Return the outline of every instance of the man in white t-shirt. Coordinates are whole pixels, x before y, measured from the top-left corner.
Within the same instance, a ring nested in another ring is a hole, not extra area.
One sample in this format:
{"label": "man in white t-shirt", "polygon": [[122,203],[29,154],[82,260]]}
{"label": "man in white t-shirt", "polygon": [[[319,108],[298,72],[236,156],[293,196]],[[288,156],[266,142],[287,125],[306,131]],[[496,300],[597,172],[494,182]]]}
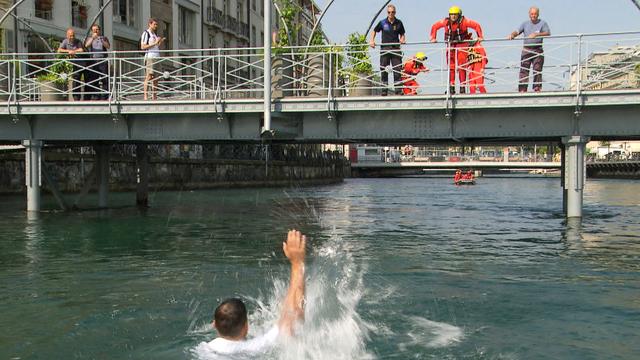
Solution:
{"label": "man in white t-shirt", "polygon": [[158,80],[154,73],[154,68],[160,55],[160,46],[167,38],[157,36],[156,33],[158,27],[158,23],[156,19],[150,18],[148,22],[148,29],[143,32],[141,39],[140,48],[145,51],[145,77],[143,85],[143,90],[144,100],[148,100],[148,85],[149,81],[152,81],[151,92],[153,100],[157,99],[156,90],[158,84]]}
{"label": "man in white t-shirt", "polygon": [[306,237],[300,232],[296,230],[289,230],[287,239],[283,244],[283,250],[285,255],[291,263],[291,274],[289,287],[282,304],[281,316],[277,324],[272,327],[266,334],[247,340],[249,327],[246,308],[241,299],[228,299],[222,302],[215,311],[213,324],[218,333],[219,337],[207,343],[201,343],[196,350],[198,354],[202,356],[222,357],[229,356],[244,358],[248,357],[253,358],[266,353],[274,347],[279,334],[292,335],[294,327],[298,322],[304,320],[304,301],[305,287],[304,268]]}

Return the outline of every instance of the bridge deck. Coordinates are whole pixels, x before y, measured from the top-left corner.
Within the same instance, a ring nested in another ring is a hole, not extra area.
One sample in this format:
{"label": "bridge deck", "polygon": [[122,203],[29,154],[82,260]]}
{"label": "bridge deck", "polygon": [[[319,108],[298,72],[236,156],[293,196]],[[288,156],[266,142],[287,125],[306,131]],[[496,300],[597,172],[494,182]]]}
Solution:
{"label": "bridge deck", "polygon": [[[560,92],[525,94],[512,93],[458,96],[369,97],[315,98],[286,98],[274,101],[272,108],[275,140],[298,142],[375,142],[379,143],[435,141],[441,140],[546,139],[578,134],[584,136],[628,139],[640,136],[640,90],[585,91],[579,95],[574,92]],[[172,141],[261,141],[262,99],[237,99],[222,101],[205,100],[97,102],[31,102],[9,103],[0,109],[0,141],[16,141],[32,138],[53,141],[88,141],[95,140],[163,142]]]}

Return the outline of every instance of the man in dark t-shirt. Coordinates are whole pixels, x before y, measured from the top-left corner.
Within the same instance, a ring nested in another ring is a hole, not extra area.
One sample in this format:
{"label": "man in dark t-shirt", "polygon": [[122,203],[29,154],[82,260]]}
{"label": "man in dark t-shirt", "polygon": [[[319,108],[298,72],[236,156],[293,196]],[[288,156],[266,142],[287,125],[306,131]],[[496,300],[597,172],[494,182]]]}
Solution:
{"label": "man in dark t-shirt", "polygon": [[395,17],[396,13],[396,7],[390,4],[387,8],[387,17],[379,22],[373,30],[371,34],[370,46],[375,49],[375,38],[377,33],[381,31],[381,53],[380,57],[381,79],[384,86],[382,93],[383,97],[387,95],[388,73],[386,69],[390,64],[392,66],[395,95],[402,95],[401,75],[402,59],[402,54],[400,50],[400,44],[405,44],[405,29],[402,22]]}

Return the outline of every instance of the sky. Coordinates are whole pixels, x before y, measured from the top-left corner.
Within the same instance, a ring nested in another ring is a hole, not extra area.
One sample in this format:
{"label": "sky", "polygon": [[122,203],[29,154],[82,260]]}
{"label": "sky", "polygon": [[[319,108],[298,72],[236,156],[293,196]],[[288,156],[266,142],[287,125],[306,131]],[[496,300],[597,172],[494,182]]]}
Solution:
{"label": "sky", "polygon": [[[461,7],[465,16],[477,21],[482,25],[486,39],[504,38],[524,21],[528,19],[528,10],[533,4],[541,9],[541,18],[548,22],[553,35],[626,31],[640,31],[640,11],[633,4],[631,0],[540,0],[534,1],[512,0],[459,0],[455,2],[439,0],[397,0],[392,2],[397,8],[397,17],[404,22],[408,42],[419,42],[428,41],[428,30],[434,22],[446,17],[450,6],[457,5]],[[335,0],[322,22],[323,28],[332,43],[344,43],[349,33],[366,31],[372,18],[385,2],[384,0]],[[322,9],[329,0],[315,0]]]}

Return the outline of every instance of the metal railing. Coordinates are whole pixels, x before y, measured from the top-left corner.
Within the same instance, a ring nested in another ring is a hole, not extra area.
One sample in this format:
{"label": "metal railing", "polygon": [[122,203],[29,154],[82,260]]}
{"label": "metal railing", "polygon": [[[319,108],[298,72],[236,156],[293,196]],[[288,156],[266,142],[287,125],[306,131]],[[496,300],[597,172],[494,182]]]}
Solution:
{"label": "metal railing", "polygon": [[[18,102],[45,100],[99,99],[114,101],[142,100],[146,73],[150,70],[141,51],[105,53],[107,57],[98,59],[86,58],[62,59],[56,54],[3,54],[0,58],[0,99]],[[579,95],[587,91],[634,89],[640,88],[640,31],[623,33],[558,36],[544,39],[544,65],[540,84],[543,92],[570,92]],[[299,97],[334,98],[348,96],[366,96],[377,95],[392,85],[382,83],[379,68],[380,50],[363,46],[326,46],[277,48],[272,52],[272,98]],[[170,51],[162,51],[153,68],[159,100],[183,100],[261,98],[263,93],[264,56],[262,48],[225,48]],[[488,62],[483,72],[487,93],[517,93],[521,67],[522,41],[486,40],[481,43],[486,50]],[[450,96],[449,83],[448,46],[443,43],[411,43],[402,46],[402,56],[405,61],[418,51],[428,54],[426,62],[429,72],[405,77],[395,85],[401,90],[405,79],[417,80],[417,95]],[[468,78],[477,76],[465,63],[455,65],[456,83],[460,83],[458,72],[465,69]],[[459,47],[455,51],[468,52],[469,48]]]}

